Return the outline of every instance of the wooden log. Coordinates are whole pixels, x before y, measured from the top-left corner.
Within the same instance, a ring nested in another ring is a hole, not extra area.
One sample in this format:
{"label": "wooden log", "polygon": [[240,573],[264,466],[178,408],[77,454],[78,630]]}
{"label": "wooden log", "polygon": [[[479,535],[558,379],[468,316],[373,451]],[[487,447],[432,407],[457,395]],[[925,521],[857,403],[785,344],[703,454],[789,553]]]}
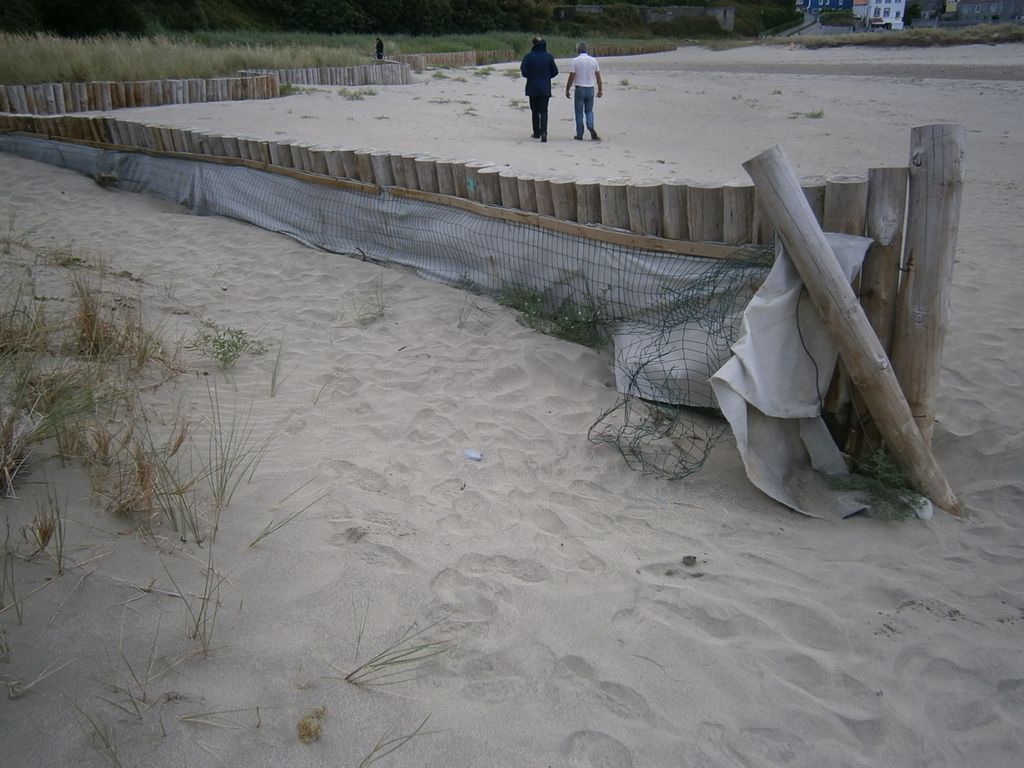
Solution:
{"label": "wooden log", "polygon": [[292,154],[293,152],[293,160],[297,158],[299,164],[295,167],[300,167],[300,169],[306,172],[313,172],[313,167],[314,163],[311,151],[312,147],[306,143],[298,143],[293,145]]}
{"label": "wooden log", "polygon": [[695,183],[687,185],[686,201],[687,205],[687,223],[690,240],[702,242],[723,242],[723,191],[720,185]]}
{"label": "wooden log", "polygon": [[909,168],[874,168],[869,171],[866,207],[866,235],[874,241],[867,254],[861,271],[860,290],[861,304],[884,349],[891,352],[900,274]]}
{"label": "wooden log", "polygon": [[[537,176],[534,181],[534,193],[537,204],[537,212],[542,215],[552,217],[556,216],[554,204],[552,186],[552,178],[547,176]],[[576,206],[575,201],[575,197],[573,197],[571,207],[572,214],[575,215]],[[574,185],[571,190],[573,195],[576,193]]]}
{"label": "wooden log", "polygon": [[801,187],[818,223],[822,224],[824,220],[824,216],[826,185],[823,179],[815,177],[801,179]]}
{"label": "wooden log", "polygon": [[453,180],[454,191],[454,195],[460,198],[469,199],[468,180],[468,166],[471,161],[459,161],[457,160],[452,163],[451,168]]}
{"label": "wooden log", "polygon": [[395,186],[395,181],[391,163],[392,155],[386,151],[373,151],[371,154],[371,162],[377,184],[381,186]]}
{"label": "wooden log", "polygon": [[479,190],[480,202],[486,205],[501,206],[501,200],[500,177],[501,168],[492,165],[485,168],[478,169],[476,173],[476,179],[479,186]]}
{"label": "wooden log", "polygon": [[439,159],[436,164],[436,169],[438,184],[438,192],[441,194],[454,196],[456,187],[453,172],[453,167],[460,162],[456,160],[450,159]]}
{"label": "wooden log", "polygon": [[753,242],[759,244],[774,244],[774,228],[755,187],[753,220],[751,225]]}
{"label": "wooden log", "polygon": [[286,141],[278,141],[276,142],[278,157],[278,162],[274,164],[286,168],[294,168],[292,149],[290,142]]}
{"label": "wooden log", "polygon": [[[46,105],[47,114],[56,114],[64,110],[59,109],[57,103],[57,97],[55,91],[55,84],[50,83],[43,86]],[[59,85],[57,87],[59,91]]]}
{"label": "wooden log", "polygon": [[599,186],[601,223],[607,226],[623,229],[629,229],[629,216],[627,186],[627,181],[620,179],[609,179],[601,182]]}
{"label": "wooden log", "polygon": [[[886,353],[891,355],[892,340],[900,273],[908,178],[908,168],[874,168],[869,171],[865,234],[873,240],[862,265],[859,290],[860,302],[867,318]],[[856,458],[863,458],[882,446],[881,438],[858,392],[854,392],[853,405],[854,417],[851,421],[851,433],[846,445],[846,452]]]}
{"label": "wooden log", "polygon": [[[518,207],[526,211],[537,212],[536,184],[537,180],[533,175],[522,174],[517,177],[517,194],[519,203]],[[550,199],[550,188],[548,188],[548,194]]]}
{"label": "wooden log", "polygon": [[416,160],[420,155],[420,153],[402,153],[401,158],[403,169],[404,187],[411,189],[419,189],[418,173],[416,167]]}
{"label": "wooden log", "polygon": [[374,150],[368,149],[359,149],[355,151],[355,156],[357,165],[359,180],[368,183],[374,183],[373,166],[372,168],[371,156]]}
{"label": "wooden log", "polygon": [[[174,144],[173,129],[169,126],[160,126],[159,129],[161,144],[164,151],[174,151],[175,149]],[[237,152],[237,143],[235,146]]]}
{"label": "wooden log", "polygon": [[427,192],[438,192],[438,180],[436,166],[437,158],[429,156],[419,156],[414,161],[417,177],[417,188]]}
{"label": "wooden log", "polygon": [[[867,196],[867,179],[859,176],[832,176],[827,179],[824,186],[822,228],[826,231],[860,236],[864,234]],[[824,401],[824,418],[838,446],[846,446],[849,440],[853,401],[853,388],[849,376],[840,362],[836,369]]]}
{"label": "wooden log", "polygon": [[662,237],[678,240],[689,240],[689,230],[687,216],[687,183],[680,180],[671,180],[662,184]]}
{"label": "wooden log", "polygon": [[464,164],[466,173],[465,182],[467,195],[467,199],[477,202],[481,202],[481,194],[478,176],[480,171],[485,168],[491,167],[491,163],[484,161],[470,161]]}
{"label": "wooden log", "polygon": [[[578,205],[576,180],[570,177],[553,177],[548,180],[548,190],[551,201],[551,214],[554,218],[575,223],[578,219]],[[539,213],[545,213],[541,210],[543,193],[539,185],[537,191]]]}
{"label": "wooden log", "polygon": [[11,103],[8,96],[8,86],[0,84],[0,113],[10,113],[14,111],[11,106]]}
{"label": "wooden log", "polygon": [[283,163],[281,158],[280,145],[278,142],[267,142],[267,147],[270,158],[270,164],[274,166],[283,167]]}
{"label": "wooden log", "polygon": [[753,225],[755,191],[753,185],[729,183],[723,186],[723,241],[727,244],[741,244],[753,242],[752,223]]}
{"label": "wooden log", "polygon": [[24,86],[25,101],[26,103],[24,111],[29,114],[37,114],[38,110],[36,104],[34,88],[30,85]]}
{"label": "wooden log", "polygon": [[828,178],[825,185],[824,206],[822,224],[824,231],[857,235],[864,235],[868,187],[867,179],[861,176],[836,175]]}
{"label": "wooden log", "polygon": [[890,364],[803,193],[795,173],[779,147],[774,147],[743,164],[756,186],[794,265],[801,276],[811,298],[836,343],[841,357],[859,388],[894,458],[906,471],[917,488],[938,506],[954,514],[960,514],[960,505],[917,426]]}
{"label": "wooden log", "polygon": [[[592,178],[586,178],[575,181],[576,211],[576,221],[581,224],[591,225],[601,223],[601,203],[600,184],[599,180]],[[554,187],[554,181],[551,186]],[[554,188],[552,191],[554,197]]]}
{"label": "wooden log", "polygon": [[182,129],[176,128],[171,128],[171,141],[175,152],[184,153],[188,153],[188,148],[185,133]]}
{"label": "wooden log", "polygon": [[395,186],[402,187],[407,187],[405,179],[405,165],[401,154],[391,154],[390,159],[391,171]]}
{"label": "wooden log", "polygon": [[963,170],[966,130],[962,125],[931,125],[913,128],[911,133],[909,187],[903,279],[898,299],[893,344],[893,364],[921,432],[930,444],[935,418],[935,403],[944,341],[950,317],[950,298],[964,176]]}
{"label": "wooden log", "polygon": [[323,147],[315,146],[308,147],[308,155],[310,159],[312,172],[323,175],[328,175],[327,152]]}
{"label": "wooden log", "polygon": [[642,180],[631,184],[627,187],[628,225],[630,231],[641,234],[661,237],[663,219],[662,204],[662,183],[657,180]]}
{"label": "wooden log", "polygon": [[521,208],[519,193],[519,183],[517,175],[512,171],[507,169],[501,171],[498,175],[500,198],[500,206],[507,208]]}
{"label": "wooden log", "polygon": [[356,149],[345,148],[340,150],[341,159],[345,177],[354,180],[359,180],[359,170],[356,158]]}

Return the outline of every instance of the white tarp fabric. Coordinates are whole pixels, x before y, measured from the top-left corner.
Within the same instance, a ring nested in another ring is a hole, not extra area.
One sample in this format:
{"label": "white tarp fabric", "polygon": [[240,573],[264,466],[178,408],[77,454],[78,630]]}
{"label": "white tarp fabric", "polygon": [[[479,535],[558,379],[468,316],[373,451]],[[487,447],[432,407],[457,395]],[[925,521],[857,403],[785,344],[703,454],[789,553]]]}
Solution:
{"label": "white tarp fabric", "polygon": [[[803,514],[830,519],[844,518],[863,510],[864,504],[853,494],[830,490],[821,475],[847,475],[847,466],[820,416],[823,393],[827,392],[838,352],[797,271],[781,246],[771,272],[744,312],[740,339],[733,346],[733,355],[710,379],[721,410],[731,425],[749,479],[767,495]],[[826,234],[829,243],[849,280],[858,272],[871,239],[846,235]]]}

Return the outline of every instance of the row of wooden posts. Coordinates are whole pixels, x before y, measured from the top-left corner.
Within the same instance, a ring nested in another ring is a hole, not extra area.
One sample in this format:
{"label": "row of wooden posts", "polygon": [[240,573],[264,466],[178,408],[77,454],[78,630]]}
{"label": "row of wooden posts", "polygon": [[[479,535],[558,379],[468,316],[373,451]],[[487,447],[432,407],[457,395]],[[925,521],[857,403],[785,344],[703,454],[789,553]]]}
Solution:
{"label": "row of wooden posts", "polygon": [[0,113],[49,115],[139,107],[219,101],[275,98],[279,95],[278,79],[267,74],[228,77],[149,80],[124,82],[110,81],[48,83],[29,85],[0,85]]}
{"label": "row of wooden posts", "polygon": [[281,84],[302,85],[355,86],[374,85],[404,85],[412,82],[410,64],[387,60],[368,64],[351,66],[328,66],[286,69],[258,70],[243,70],[239,74],[244,76],[255,75],[274,75]]}
{"label": "row of wooden posts", "polygon": [[[772,185],[742,184],[692,184],[669,180],[637,182],[523,174],[485,162],[364,148],[335,148],[139,123],[109,117],[0,115],[0,130],[157,153],[172,153],[243,165],[370,191],[386,186],[404,195],[462,207],[488,215],[637,247],[682,254],[728,258],[742,252],[743,245],[773,243],[788,204],[771,209]],[[941,351],[949,315],[949,289],[959,216],[964,131],[962,126],[928,126],[912,130],[909,166],[870,169],[867,175],[793,181],[815,227],[825,231],[865,235],[873,240],[860,275],[854,300],[876,339],[867,362],[855,361],[854,370],[838,371],[824,405],[838,445],[855,454],[901,439],[906,444],[906,422],[897,434],[867,405],[859,390],[891,365],[906,395],[904,404],[924,442],[914,450],[913,464],[929,456]],[[933,458],[925,471],[907,467],[942,508],[955,507],[955,499],[937,478]],[[850,317],[851,307],[839,308],[841,317]]]}

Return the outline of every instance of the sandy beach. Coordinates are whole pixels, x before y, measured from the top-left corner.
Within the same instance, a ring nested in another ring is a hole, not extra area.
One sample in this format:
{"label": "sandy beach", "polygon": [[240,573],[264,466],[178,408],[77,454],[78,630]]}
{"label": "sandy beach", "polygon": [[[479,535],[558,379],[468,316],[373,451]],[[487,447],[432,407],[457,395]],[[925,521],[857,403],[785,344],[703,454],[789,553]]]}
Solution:
{"label": "sandy beach", "polygon": [[[952,121],[967,126],[966,182],[933,448],[967,514],[893,523],[855,517],[837,524],[803,517],[766,498],[748,482],[732,439],[723,439],[702,471],[677,483],[632,472],[614,448],[588,443],[586,430],[617,399],[610,355],[535,333],[493,301],[360,260],[313,250],[275,233],[100,185],[75,173],[0,153],[0,214],[13,247],[0,260],[0,281],[29,273],[38,298],[67,299],[66,272],[31,256],[59,251],[107,268],[107,290],[130,294],[169,344],[181,339],[182,373],[143,393],[169,431],[176,413],[191,417],[200,450],[211,392],[248,421],[266,453],[220,514],[216,542],[184,543],[168,527],[113,515],[94,496],[85,470],[38,452],[19,477],[18,498],[0,500],[14,556],[0,615],[0,679],[13,691],[52,671],[16,699],[0,695],[0,749],[8,766],[367,766],[376,745],[418,732],[376,764],[399,766],[638,768],[1015,766],[1024,754],[1024,409],[1024,321],[1020,317],[1024,231],[1024,44],[926,49],[683,48],[666,54],[600,59],[607,93],[596,105],[601,142],[575,142],[564,73],[556,81],[547,145],[533,140],[518,64],[418,74],[409,86],[379,87],[359,100],[325,87],[274,100],[122,110],[117,116],[232,134],[492,161],[529,174],[747,182],[741,163],[778,143],[803,177],[866,173],[870,167],[906,165],[911,127]],[[205,320],[249,330],[269,347],[223,371],[189,344]],[[22,540],[49,486],[67,506],[66,571]],[[361,686],[343,679],[412,628],[428,657],[390,680],[372,669]],[[211,561],[216,569],[219,612],[205,655],[185,633]],[[298,739],[296,724],[310,714],[323,732],[309,744]],[[304,508],[301,515],[250,547],[264,527]]]}

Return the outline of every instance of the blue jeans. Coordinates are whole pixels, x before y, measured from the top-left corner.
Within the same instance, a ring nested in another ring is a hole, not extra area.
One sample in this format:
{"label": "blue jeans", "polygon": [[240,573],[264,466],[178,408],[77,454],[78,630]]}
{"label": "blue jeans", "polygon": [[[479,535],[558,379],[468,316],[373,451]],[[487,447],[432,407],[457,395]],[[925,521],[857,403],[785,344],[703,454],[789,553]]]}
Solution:
{"label": "blue jeans", "polygon": [[595,94],[595,87],[590,87],[576,86],[574,96],[575,124],[577,136],[582,137],[584,132],[584,121],[587,129],[593,130],[595,125],[593,109]]}

